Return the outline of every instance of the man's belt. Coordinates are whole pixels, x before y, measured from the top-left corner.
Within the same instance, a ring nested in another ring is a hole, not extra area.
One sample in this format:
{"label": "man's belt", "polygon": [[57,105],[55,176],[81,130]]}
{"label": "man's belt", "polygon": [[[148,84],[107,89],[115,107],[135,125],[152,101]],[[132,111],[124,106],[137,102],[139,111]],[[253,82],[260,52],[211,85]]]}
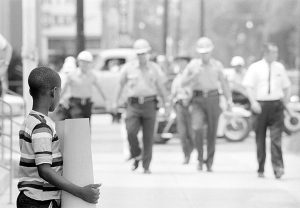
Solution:
{"label": "man's belt", "polygon": [[144,104],[145,102],[154,101],[157,99],[156,95],[152,95],[154,96],[146,96],[134,97],[130,97],[128,98],[128,102],[132,104],[136,103],[140,104]]}
{"label": "man's belt", "polygon": [[82,98],[74,97],[70,97],[70,102],[80,103],[82,105],[86,105],[87,103],[91,103],[91,98]]}
{"label": "man's belt", "polygon": [[218,90],[217,89],[215,90],[206,91],[198,90],[194,90],[193,92],[193,96],[206,97],[218,96],[219,94]]}
{"label": "man's belt", "polygon": [[265,103],[278,103],[283,101],[280,100],[257,100],[258,102]]}

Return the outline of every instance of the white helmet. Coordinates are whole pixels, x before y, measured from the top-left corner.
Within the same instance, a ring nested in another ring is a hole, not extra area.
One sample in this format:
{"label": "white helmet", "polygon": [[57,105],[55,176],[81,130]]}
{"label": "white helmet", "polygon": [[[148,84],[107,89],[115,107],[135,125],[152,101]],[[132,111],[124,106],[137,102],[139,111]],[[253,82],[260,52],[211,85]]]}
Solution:
{"label": "white helmet", "polygon": [[93,61],[93,57],[91,53],[87,51],[83,51],[79,53],[77,57],[77,60],[82,61],[92,62]]}
{"label": "white helmet", "polygon": [[196,45],[197,45],[197,48],[196,49],[198,53],[207,53],[211,52],[214,48],[214,46],[212,42],[209,38],[205,37],[200,37],[202,38],[199,38]]}
{"label": "white helmet", "polygon": [[230,66],[231,65],[232,67],[239,66],[244,66],[245,64],[245,63],[244,59],[240,56],[234,56],[231,60]]}
{"label": "white helmet", "polygon": [[133,45],[133,48],[137,54],[141,54],[149,52],[151,50],[151,46],[150,46],[149,42],[144,39],[139,39],[135,41]]}
{"label": "white helmet", "polygon": [[62,67],[61,72],[65,73],[69,73],[75,70],[76,68],[76,59],[72,56],[68,56],[64,61],[64,63]]}

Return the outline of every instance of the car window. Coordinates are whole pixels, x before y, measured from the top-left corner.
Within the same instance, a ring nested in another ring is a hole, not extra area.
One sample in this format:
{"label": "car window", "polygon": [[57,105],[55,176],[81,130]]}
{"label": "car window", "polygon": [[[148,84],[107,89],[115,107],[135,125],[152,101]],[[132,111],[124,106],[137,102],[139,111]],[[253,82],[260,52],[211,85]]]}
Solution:
{"label": "car window", "polygon": [[112,59],[107,59],[104,64],[104,65],[101,70],[104,71],[115,71],[113,72],[119,71],[122,65],[125,64],[126,60],[125,58],[110,58]]}

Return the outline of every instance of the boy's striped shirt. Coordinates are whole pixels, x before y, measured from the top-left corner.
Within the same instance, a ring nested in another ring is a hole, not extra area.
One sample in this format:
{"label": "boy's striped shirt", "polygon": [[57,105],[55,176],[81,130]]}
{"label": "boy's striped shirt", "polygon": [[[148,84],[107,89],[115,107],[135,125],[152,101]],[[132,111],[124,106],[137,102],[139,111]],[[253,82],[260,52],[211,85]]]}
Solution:
{"label": "boy's striped shirt", "polygon": [[50,184],[39,176],[37,166],[46,163],[51,165],[52,169],[60,174],[62,173],[62,163],[63,165],[62,155],[60,149],[60,141],[56,134],[54,122],[47,116],[35,111],[31,111],[29,115],[27,116],[19,133],[19,140],[21,156],[19,167],[19,180],[18,187],[20,191],[24,191],[25,195],[33,199],[43,201],[45,200],[60,199],[61,191],[56,187]]}

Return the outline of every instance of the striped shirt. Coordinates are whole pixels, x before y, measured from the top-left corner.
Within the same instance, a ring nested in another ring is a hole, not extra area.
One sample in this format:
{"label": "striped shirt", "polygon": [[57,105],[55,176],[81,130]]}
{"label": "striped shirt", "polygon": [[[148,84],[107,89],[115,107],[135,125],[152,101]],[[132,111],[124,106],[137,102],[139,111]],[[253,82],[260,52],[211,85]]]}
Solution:
{"label": "striped shirt", "polygon": [[63,165],[62,155],[60,149],[60,141],[56,134],[54,122],[47,116],[35,111],[31,111],[29,115],[27,116],[21,129],[19,132],[19,140],[21,156],[19,167],[19,178],[18,189],[24,192],[25,195],[33,199],[43,201],[47,200],[60,199],[61,191],[56,187],[50,184],[39,176],[37,166],[43,164],[50,164],[53,170],[59,174],[62,174],[62,163]]}

